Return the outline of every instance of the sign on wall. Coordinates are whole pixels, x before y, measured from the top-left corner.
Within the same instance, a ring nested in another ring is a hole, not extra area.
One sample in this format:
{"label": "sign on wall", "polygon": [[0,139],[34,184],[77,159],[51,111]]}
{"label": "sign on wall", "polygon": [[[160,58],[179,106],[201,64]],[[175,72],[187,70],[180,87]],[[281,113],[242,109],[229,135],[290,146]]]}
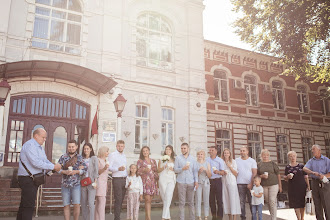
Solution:
{"label": "sign on wall", "polygon": [[115,143],[116,141],[116,133],[112,132],[104,132],[103,131],[102,142]]}

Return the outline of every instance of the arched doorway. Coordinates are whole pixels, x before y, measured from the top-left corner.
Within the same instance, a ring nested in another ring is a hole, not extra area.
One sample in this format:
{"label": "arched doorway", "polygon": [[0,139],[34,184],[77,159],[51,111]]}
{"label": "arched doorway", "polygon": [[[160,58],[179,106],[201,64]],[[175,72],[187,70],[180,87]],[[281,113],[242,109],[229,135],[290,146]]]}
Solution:
{"label": "arched doorway", "polygon": [[[26,141],[32,138],[33,131],[38,128],[44,128],[47,132],[47,139],[44,145],[44,147],[47,157],[51,162],[56,163],[61,155],[66,152],[67,141],[73,139],[78,140],[80,149],[84,143],[88,141],[88,134],[90,111],[90,107],[89,105],[78,100],[62,96],[46,94],[30,94],[11,97],[7,133],[4,166],[18,166],[19,156],[22,146]],[[59,174],[55,174],[50,178],[46,178],[46,187],[59,187],[61,183],[61,177]]]}

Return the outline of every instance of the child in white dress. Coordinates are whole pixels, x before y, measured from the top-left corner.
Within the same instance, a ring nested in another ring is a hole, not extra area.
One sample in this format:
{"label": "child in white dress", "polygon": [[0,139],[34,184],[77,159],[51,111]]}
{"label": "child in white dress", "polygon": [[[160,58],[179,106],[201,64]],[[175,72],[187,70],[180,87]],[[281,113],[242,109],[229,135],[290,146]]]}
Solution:
{"label": "child in white dress", "polygon": [[134,220],[138,220],[140,201],[142,201],[143,189],[143,185],[141,177],[137,175],[137,167],[135,164],[131,164],[129,168],[130,168],[130,170],[129,174],[126,179],[126,184],[125,186],[128,190],[127,207],[127,219]]}

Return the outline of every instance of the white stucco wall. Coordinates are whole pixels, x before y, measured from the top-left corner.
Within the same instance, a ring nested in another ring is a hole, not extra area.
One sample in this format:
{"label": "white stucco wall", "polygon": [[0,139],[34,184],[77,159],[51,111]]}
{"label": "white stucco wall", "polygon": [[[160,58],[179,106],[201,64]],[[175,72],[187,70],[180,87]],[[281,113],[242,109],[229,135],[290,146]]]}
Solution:
{"label": "white stucco wall", "polygon": [[[115,144],[102,142],[103,123],[111,122],[116,123],[117,119],[113,104],[114,100],[120,92],[128,100],[122,117],[122,131],[132,131],[128,137],[121,135],[126,142],[128,157],[133,161],[139,156],[133,153],[134,144],[135,104],[142,103],[147,104],[150,108],[149,144],[152,150],[152,156],[158,159],[161,151],[161,107],[169,107],[173,109],[175,114],[175,127],[174,142],[176,153],[180,153],[180,137],[184,137],[186,142],[190,143],[192,148],[207,147],[206,124],[206,104],[207,96],[205,90],[204,63],[203,51],[204,45],[202,22],[202,13],[204,8],[202,0],[169,0],[165,1],[157,0],[86,0],[82,0],[83,10],[81,55],[74,55],[31,47],[31,39],[33,32],[35,5],[35,0],[11,0],[0,3],[1,20],[0,31],[0,63],[28,60],[45,60],[65,62],[83,66],[99,72],[114,79],[118,84],[115,88],[113,94],[102,94],[95,96],[73,87],[53,82],[46,82],[44,86],[40,86],[38,81],[10,83],[12,87],[11,95],[34,92],[35,93],[56,93],[76,98],[91,105],[90,124],[93,120],[98,104],[99,118],[99,134],[90,140],[96,147],[109,146],[111,152],[115,150]],[[172,29],[173,35],[173,71],[144,67],[136,66],[136,25],[137,16],[145,12],[156,13],[166,17]],[[4,150],[9,105],[7,103],[4,114],[4,128],[0,144],[0,150]],[[159,134],[158,138],[154,139],[151,134]],[[200,103],[200,107],[197,107],[196,103]]]}

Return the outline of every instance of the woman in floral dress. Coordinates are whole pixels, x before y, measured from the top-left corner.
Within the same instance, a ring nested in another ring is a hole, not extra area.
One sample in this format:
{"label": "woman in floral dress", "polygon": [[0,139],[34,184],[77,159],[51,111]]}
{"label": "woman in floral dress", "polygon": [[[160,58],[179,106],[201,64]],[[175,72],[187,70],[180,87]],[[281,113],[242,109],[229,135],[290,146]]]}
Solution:
{"label": "woman in floral dress", "polygon": [[150,153],[150,148],[146,146],[145,146],[141,149],[140,156],[140,157],[137,163],[138,169],[138,175],[140,175],[142,179],[143,185],[143,191],[145,202],[145,209],[146,215],[145,219],[147,220],[151,220],[150,214],[151,212],[151,203],[153,196],[157,194],[158,192],[157,182],[158,180],[157,165],[156,161],[152,159],[149,157]]}

